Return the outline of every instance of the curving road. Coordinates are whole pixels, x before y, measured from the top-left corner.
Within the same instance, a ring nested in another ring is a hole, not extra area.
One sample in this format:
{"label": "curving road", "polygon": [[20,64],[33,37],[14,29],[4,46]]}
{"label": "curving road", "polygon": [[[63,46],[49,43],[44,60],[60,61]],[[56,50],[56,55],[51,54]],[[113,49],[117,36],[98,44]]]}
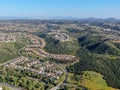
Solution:
{"label": "curving road", "polygon": [[61,85],[67,80],[68,74],[67,70],[65,68],[61,67],[62,71],[63,70],[65,74],[65,78],[56,86],[49,90],[58,90]]}
{"label": "curving road", "polygon": [[[68,74],[68,72],[65,67],[62,66],[58,64],[58,67],[62,69],[65,74],[65,76],[63,80],[56,86],[49,90],[58,90],[61,84],[64,84],[62,83],[67,82]],[[31,38],[32,37],[41,41],[42,42],[41,47],[42,48],[44,48],[46,44],[45,40],[43,38],[39,38],[39,37],[32,35],[27,36]],[[10,62],[11,61],[13,61],[11,60],[2,64],[0,64],[0,66],[4,65]],[[18,52],[18,55],[21,56],[22,56],[21,53],[21,48]],[[73,62],[72,64],[73,64],[77,62]],[[72,55],[67,55],[70,56]],[[18,90],[20,89],[15,89]],[[74,55],[73,57],[75,57]],[[12,59],[14,60],[16,59]],[[31,44],[31,46],[32,46],[32,45]],[[41,48],[41,50],[42,50],[42,49]],[[46,51],[46,53],[47,53],[47,52]],[[11,87],[12,87],[12,86],[11,85]]]}

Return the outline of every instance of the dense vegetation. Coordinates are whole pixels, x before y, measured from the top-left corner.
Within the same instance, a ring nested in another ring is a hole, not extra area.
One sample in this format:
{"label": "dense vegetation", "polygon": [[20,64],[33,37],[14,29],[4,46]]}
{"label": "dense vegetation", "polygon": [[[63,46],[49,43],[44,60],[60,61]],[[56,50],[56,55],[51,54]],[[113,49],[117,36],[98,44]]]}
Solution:
{"label": "dense vegetation", "polygon": [[17,43],[0,43],[0,63],[2,63],[15,58],[18,57],[18,53],[19,49],[23,47],[24,45],[24,44],[20,42],[15,42]]}
{"label": "dense vegetation", "polygon": [[3,90],[12,90],[8,87],[4,86],[3,87],[2,86]]}
{"label": "dense vegetation", "polygon": [[[79,35],[78,41],[79,45],[77,44],[68,44],[64,45],[65,43],[69,43],[68,42],[64,42],[62,43],[57,40],[53,39],[54,38],[46,38],[45,34],[41,36],[46,39],[47,43],[49,43],[45,48],[48,52],[55,53],[68,53],[68,54],[72,52],[73,53],[80,58],[80,61],[77,63],[71,66],[68,66],[67,69],[70,72],[75,74],[73,75],[81,75],[82,73],[82,71],[94,71],[99,73],[103,75],[103,77],[106,81],[108,86],[114,87],[116,88],[120,88],[120,77],[119,79],[120,73],[120,67],[119,69],[120,63],[120,56],[119,58],[120,52],[120,43],[112,42],[112,41],[107,39],[101,35],[102,33],[98,31],[92,31],[92,30],[88,32],[89,31],[82,31],[69,28],[67,28],[67,32],[68,31],[71,33],[77,33],[72,35],[76,37],[78,37]],[[76,50],[74,47],[74,46],[78,48]],[[93,34],[98,34],[96,35],[91,35]],[[72,47],[68,48],[66,48],[70,46]],[[67,88],[66,86],[63,88]],[[70,49],[72,50],[69,50]],[[87,89],[87,86],[86,87]]]}
{"label": "dense vegetation", "polygon": [[73,41],[61,42],[58,40],[56,40],[52,38],[46,38],[46,40],[47,44],[45,48],[47,52],[61,54],[75,54],[76,52],[79,48],[79,46],[76,40]]}
{"label": "dense vegetation", "polygon": [[81,75],[75,75],[70,73],[68,77],[68,83],[71,84],[72,87],[72,84],[77,86],[75,87],[82,87],[80,86],[87,87],[88,90],[100,90],[98,89],[105,90],[115,90],[107,86],[106,81],[104,80],[102,75],[98,73],[91,71],[83,71]]}
{"label": "dense vegetation", "polygon": [[67,31],[71,33],[79,33],[82,32],[78,29],[70,28],[66,28]]}
{"label": "dense vegetation", "polygon": [[[19,20],[21,21],[16,20],[14,21],[10,21],[8,22],[13,22],[14,24],[18,23],[23,24],[29,24],[31,28],[33,24],[37,26],[33,27],[33,31],[31,32],[29,28],[27,32],[27,33],[34,34],[44,38],[47,44],[46,45],[45,50],[50,53],[61,54],[70,54],[75,55],[80,58],[79,62],[75,63],[74,65],[68,66],[67,67],[68,72],[72,74],[68,74],[68,82],[61,86],[62,90],[79,90],[84,89],[82,90],[92,89],[98,85],[98,89],[102,89],[104,90],[108,89],[108,90],[113,88],[109,88],[111,87],[120,89],[120,32],[119,34],[120,28],[120,21],[114,20],[59,20],[42,21],[36,20]],[[56,85],[49,77],[45,78],[44,76],[39,75],[26,71],[13,69],[9,69],[1,68],[0,71],[0,82],[4,82],[9,84],[26,88],[28,90],[48,90]],[[15,42],[17,43],[0,43],[0,63],[2,63],[14,58],[18,57],[18,52],[20,48],[24,47],[25,44],[20,42]],[[72,38],[77,40],[73,40],[62,42],[53,38],[53,37],[48,34],[51,30],[61,30]],[[29,57],[40,58],[42,58],[37,55],[33,54],[34,55],[26,55]],[[41,29],[34,30],[34,28],[38,28],[37,25],[40,26],[44,26],[40,28]],[[56,61],[55,63],[58,63],[58,61],[51,59],[47,58],[47,60]],[[82,83],[86,81],[86,84]],[[26,39],[25,41],[22,42],[26,42]],[[66,61],[65,64],[67,64]]]}
{"label": "dense vegetation", "polygon": [[78,51],[78,55],[80,58],[80,62],[75,64],[76,65],[71,66],[67,68],[69,72],[71,72],[75,74],[81,74],[83,70],[84,71],[88,70],[93,71],[95,71],[100,73],[105,77],[103,78],[107,81],[108,85],[113,87],[120,88],[120,77],[119,79],[120,71],[120,66],[119,68],[120,63],[119,58],[116,58],[116,60],[113,60],[109,58],[110,59],[103,57],[105,56],[103,56],[92,54],[87,50],[83,49],[81,49]]}
{"label": "dense vegetation", "polygon": [[14,68],[7,69],[1,68],[0,73],[1,73],[0,76],[0,82],[5,83],[7,83],[11,85],[22,87],[28,90],[48,90],[54,86],[55,84],[56,86],[56,83],[48,77],[45,77],[41,75],[36,74],[32,72],[26,71],[28,70],[13,69]]}

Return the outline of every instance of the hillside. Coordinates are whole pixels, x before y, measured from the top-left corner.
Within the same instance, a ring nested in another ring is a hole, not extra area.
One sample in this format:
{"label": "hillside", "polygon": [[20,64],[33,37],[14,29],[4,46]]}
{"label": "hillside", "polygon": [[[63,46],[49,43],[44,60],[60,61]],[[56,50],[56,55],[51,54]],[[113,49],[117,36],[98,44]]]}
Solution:
{"label": "hillside", "polygon": [[118,90],[113,88],[112,88],[108,86],[105,80],[104,80],[102,75],[96,72],[90,71],[85,71],[81,73],[83,74],[81,75],[77,75],[69,74],[68,81],[69,85],[70,84],[76,85],[76,87],[82,87],[80,86],[87,88],[89,90]]}
{"label": "hillside", "polygon": [[[98,89],[107,90],[111,90],[120,89],[120,50],[120,34],[119,30],[120,22],[117,20],[113,21],[97,19],[91,20],[16,20],[0,21],[1,28],[0,37],[0,73],[1,71],[0,77],[1,83],[6,83],[20,87],[30,90],[34,90],[42,88],[44,90],[48,90],[56,88],[61,90],[100,90]],[[21,79],[22,79],[24,83],[21,83]]]}
{"label": "hillside", "polygon": [[23,47],[25,45],[23,43],[17,42],[15,43],[0,43],[0,63],[2,63],[15,58],[19,56],[18,53],[19,49]]}

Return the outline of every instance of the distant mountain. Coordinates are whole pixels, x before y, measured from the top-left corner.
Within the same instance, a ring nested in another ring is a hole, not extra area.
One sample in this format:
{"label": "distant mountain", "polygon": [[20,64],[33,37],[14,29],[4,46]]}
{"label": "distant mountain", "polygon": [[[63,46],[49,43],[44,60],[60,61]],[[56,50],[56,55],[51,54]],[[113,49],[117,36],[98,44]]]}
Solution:
{"label": "distant mountain", "polygon": [[1,16],[0,19],[1,20],[7,20],[20,19],[28,19],[25,17],[5,17]]}
{"label": "distant mountain", "polygon": [[68,16],[68,17],[61,16],[59,17],[53,16],[55,17],[49,17],[45,18],[39,17],[18,17],[10,16],[12,17],[7,16],[9,17],[1,16],[0,15],[0,20],[8,20],[21,19],[34,19],[47,20],[89,20],[90,21],[99,20],[104,21],[102,20],[109,21],[118,21],[119,20],[120,21],[119,19],[113,18],[105,18],[107,19],[97,18],[92,17],[88,18],[81,18]]}
{"label": "distant mountain", "polygon": [[50,17],[46,18],[36,17],[13,17],[15,16],[11,17],[6,17],[2,16],[1,15],[0,20],[7,20],[20,19],[39,19],[43,20],[41,19],[52,20],[57,20],[55,19],[60,20],[77,20],[79,18],[71,17]]}
{"label": "distant mountain", "polygon": [[103,20],[101,18],[97,18],[92,17],[88,18],[82,18],[82,20]]}
{"label": "distant mountain", "polygon": [[104,20],[108,21],[117,21],[117,19],[115,18],[108,18]]}
{"label": "distant mountain", "polygon": [[70,17],[64,17],[60,16],[62,17],[58,17],[54,16],[56,17],[50,17],[46,19],[48,19],[52,20],[50,19],[55,20],[57,19],[58,20],[75,20],[79,19],[79,18],[68,16]]}
{"label": "distant mountain", "polygon": [[0,20],[9,20],[22,19],[42,19],[44,18],[34,17],[13,17],[15,16],[11,17],[8,17],[0,16]]}

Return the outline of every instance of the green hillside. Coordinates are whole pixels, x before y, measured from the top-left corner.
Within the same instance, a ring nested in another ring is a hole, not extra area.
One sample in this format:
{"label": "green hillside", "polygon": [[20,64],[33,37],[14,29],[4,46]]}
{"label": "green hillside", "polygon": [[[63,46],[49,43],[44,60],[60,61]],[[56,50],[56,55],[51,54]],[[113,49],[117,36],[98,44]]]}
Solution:
{"label": "green hillside", "polygon": [[76,85],[76,87],[82,87],[80,86],[85,87],[89,90],[117,90],[108,86],[105,80],[104,80],[102,75],[96,72],[90,71],[85,71],[81,73],[83,74],[81,75],[77,75],[69,74],[68,81],[69,85],[70,84]]}
{"label": "green hillside", "polygon": [[67,67],[67,70],[72,73],[77,74],[82,74],[82,71],[88,71],[86,70],[95,71],[101,73],[104,77],[104,78],[109,86],[119,88],[120,86],[120,77],[119,79],[120,71],[120,62],[119,58],[120,60],[119,56],[118,58],[114,58],[115,59],[113,60],[111,59],[114,59],[109,57],[105,57],[108,55],[99,55],[93,54],[87,50],[82,48],[77,52],[79,57],[80,57],[80,61],[77,63],[69,67]]}
{"label": "green hillside", "polygon": [[78,42],[75,40],[71,41],[61,42],[50,37],[51,38],[46,38],[47,45],[45,46],[45,50],[50,53],[54,53],[57,54],[55,53],[60,54],[76,54],[76,53],[79,48]]}
{"label": "green hillside", "polygon": [[2,63],[15,58],[18,57],[18,53],[19,49],[23,47],[25,45],[23,43],[17,42],[15,43],[0,43],[0,63]]}

